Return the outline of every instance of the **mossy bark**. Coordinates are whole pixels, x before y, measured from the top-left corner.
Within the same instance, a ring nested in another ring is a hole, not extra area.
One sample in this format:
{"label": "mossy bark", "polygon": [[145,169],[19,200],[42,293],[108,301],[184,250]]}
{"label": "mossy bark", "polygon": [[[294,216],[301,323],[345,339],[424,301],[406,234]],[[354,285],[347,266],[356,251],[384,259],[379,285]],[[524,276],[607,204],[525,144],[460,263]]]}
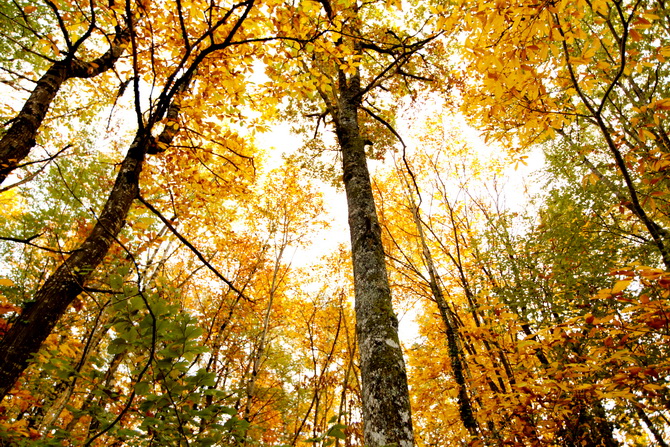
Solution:
{"label": "mossy bark", "polygon": [[364,438],[366,447],[376,447],[395,444],[399,447],[409,447],[414,445],[414,441],[406,371],[398,335],[398,322],[392,307],[390,290],[381,238],[381,229],[378,221],[364,147],[364,139],[359,132],[358,109],[360,105],[360,77],[356,75],[347,80],[341,75],[337,108],[335,115],[336,131],[343,158],[343,178],[347,199],[354,274],[356,325],[361,362]]}

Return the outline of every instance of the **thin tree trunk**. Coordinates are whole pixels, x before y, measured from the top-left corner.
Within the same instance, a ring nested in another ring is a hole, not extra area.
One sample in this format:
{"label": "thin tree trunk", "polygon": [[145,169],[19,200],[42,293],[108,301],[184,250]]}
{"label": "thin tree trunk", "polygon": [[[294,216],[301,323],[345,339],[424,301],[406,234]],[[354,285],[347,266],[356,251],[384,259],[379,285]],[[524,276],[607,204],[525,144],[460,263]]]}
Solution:
{"label": "thin tree trunk", "polygon": [[633,404],[635,411],[641,420],[652,435],[657,444],[661,447],[669,447],[663,438],[661,433],[650,419],[643,409],[637,405]]}
{"label": "thin tree trunk", "polygon": [[[77,376],[74,376],[68,381],[61,382],[57,387],[64,387],[48,408],[43,408],[44,416],[38,425],[38,431],[43,432],[56,422],[66,405],[69,403],[77,385]],[[100,310],[96,318],[90,334],[88,335],[84,350],[82,351],[80,359],[74,367],[74,370],[79,373],[95,349],[100,343],[102,339],[108,331],[109,328],[104,326],[101,322],[108,307],[104,305]]]}
{"label": "thin tree trunk", "polygon": [[[115,375],[122,362],[126,357],[129,352],[125,351],[115,354],[110,362],[102,382],[97,388],[107,392],[111,391],[115,381]],[[106,407],[103,397],[99,397],[97,404],[95,401],[96,397],[94,392],[95,388],[92,388],[87,395],[82,401],[83,402],[78,412],[80,414],[88,414],[91,408],[97,405],[103,409]],[[92,432],[96,432],[99,427],[99,422],[97,418],[91,418],[86,429],[86,438]],[[72,432],[83,417],[73,417],[71,421],[65,427],[65,432]]]}
{"label": "thin tree trunk", "polygon": [[0,140],[0,185],[8,176],[30,152],[32,148],[36,143],[35,138],[52,102],[64,82],[72,78],[90,78],[110,69],[123,53],[125,47],[129,40],[129,34],[127,30],[122,30],[117,33],[108,51],[102,56],[90,62],[79,61],[72,55],[67,56],[64,60],[54,63],[40,79],[18,115],[12,120],[13,124]]}
{"label": "thin tree trunk", "polygon": [[430,250],[427,244],[419,212],[409,185],[405,185],[408,189],[408,197],[414,221],[418,234],[423,256],[429,275],[429,284],[431,292],[438,308],[445,327],[448,349],[453,375],[458,387],[458,400],[459,413],[464,426],[473,437],[478,436],[479,428],[468,393],[464,372],[464,354],[460,344],[457,322],[451,317],[451,310],[443,294],[438,282],[438,276]]}
{"label": "thin tree trunk", "polygon": [[[242,416],[243,420],[251,421],[252,401],[256,394],[256,385],[262,362],[267,350],[267,341],[271,314],[274,300],[278,287],[278,276],[284,251],[287,245],[285,244],[280,247],[280,251],[275,260],[269,294],[269,298],[263,321],[263,325],[262,330],[259,336],[258,344],[252,360],[252,368],[250,377],[247,382],[246,387],[246,401]],[[246,429],[244,435],[246,437]]]}
{"label": "thin tree trunk", "polygon": [[398,335],[398,320],[393,310],[379,223],[376,211],[364,147],[364,140],[361,136],[357,114],[361,99],[360,75],[356,74],[347,80],[344,74],[340,73],[339,97],[335,116],[336,132],[343,156],[343,178],[347,198],[354,276],[356,323],[361,362],[363,413],[365,446],[376,447],[395,443],[399,447],[410,447],[414,445],[414,440],[406,372]]}

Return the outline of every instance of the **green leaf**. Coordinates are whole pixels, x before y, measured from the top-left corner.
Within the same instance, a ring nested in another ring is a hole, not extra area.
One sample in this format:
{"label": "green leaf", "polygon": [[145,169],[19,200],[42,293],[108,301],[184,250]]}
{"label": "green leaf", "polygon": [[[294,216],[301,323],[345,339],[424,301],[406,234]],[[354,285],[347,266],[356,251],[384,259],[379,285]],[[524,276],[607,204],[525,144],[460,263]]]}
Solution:
{"label": "green leaf", "polygon": [[345,427],[347,426],[340,424],[335,424],[334,426],[330,427],[330,428],[326,434],[326,436],[328,436],[344,440],[346,436],[342,430],[347,428]]}
{"label": "green leaf", "polygon": [[141,434],[131,429],[118,429],[120,430],[116,431],[116,435],[121,438],[134,437],[138,436]]}
{"label": "green leaf", "polygon": [[109,281],[110,287],[114,290],[121,290],[123,286],[123,278],[119,273],[114,273],[109,276]]}
{"label": "green leaf", "polygon": [[148,383],[146,382],[140,382],[135,385],[135,391],[137,395],[145,395],[148,393],[150,388]]}
{"label": "green leaf", "polygon": [[133,297],[128,300],[128,303],[129,311],[137,311],[142,309],[146,306],[142,297],[138,295]]}
{"label": "green leaf", "polygon": [[124,352],[128,347],[128,345],[124,339],[120,338],[117,338],[113,340],[112,341],[108,347],[108,353],[111,354],[118,354]]}

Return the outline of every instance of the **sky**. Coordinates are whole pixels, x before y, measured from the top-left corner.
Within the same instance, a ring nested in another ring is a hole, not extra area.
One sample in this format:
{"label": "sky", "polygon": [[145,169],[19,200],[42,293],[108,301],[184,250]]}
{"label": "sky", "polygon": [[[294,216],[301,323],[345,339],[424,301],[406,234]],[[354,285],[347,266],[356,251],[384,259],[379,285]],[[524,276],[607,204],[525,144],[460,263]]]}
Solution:
{"label": "sky", "polygon": [[[320,187],[324,201],[324,212],[331,225],[328,229],[322,230],[313,237],[311,246],[296,250],[292,259],[292,265],[296,267],[306,267],[325,255],[334,251],[339,245],[350,246],[348,229],[346,196],[343,190],[321,182]],[[528,193],[539,192],[540,183],[532,180],[532,175],[543,167],[544,159],[540,150],[528,154],[522,163],[509,162],[503,172],[501,182],[504,186],[504,205],[512,211],[521,212],[527,202]],[[271,127],[269,131],[256,137],[256,143],[262,153],[268,154],[264,169],[269,170],[281,165],[282,157],[299,149],[303,143],[303,137],[292,133],[288,124],[278,124]],[[486,144],[478,132],[467,124],[462,116],[450,116],[448,125],[459,126],[468,145],[476,151],[475,155],[485,166],[487,161],[501,156],[500,149]],[[421,310],[421,303],[417,302],[414,306],[396,310],[399,320],[400,339],[406,347],[418,340],[418,325],[416,320]],[[373,177],[378,174],[383,177],[393,168],[401,154],[393,156],[387,156],[385,160],[368,160],[368,166]],[[409,129],[405,129],[403,137],[407,145],[408,155],[422,143],[410,135]],[[435,113],[424,108],[423,113]],[[416,115],[417,111],[407,111]]]}

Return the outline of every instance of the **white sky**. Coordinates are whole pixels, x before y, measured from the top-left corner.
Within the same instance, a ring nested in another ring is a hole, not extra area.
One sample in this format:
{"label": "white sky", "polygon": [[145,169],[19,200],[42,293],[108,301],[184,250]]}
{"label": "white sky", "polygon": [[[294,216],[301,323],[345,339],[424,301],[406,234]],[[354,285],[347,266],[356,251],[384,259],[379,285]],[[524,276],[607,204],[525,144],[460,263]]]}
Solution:
{"label": "white sky", "polygon": [[[296,251],[292,264],[297,267],[304,267],[314,263],[324,255],[334,251],[342,244],[350,247],[346,198],[343,190],[324,184],[321,190],[324,196],[324,212],[331,223],[331,227],[313,236],[313,246]],[[529,186],[527,180],[530,174],[541,167],[544,161],[540,151],[527,155],[526,164],[510,164],[505,175],[505,190],[506,206],[515,211],[520,211],[526,202],[525,192]],[[260,150],[270,156],[266,163],[268,170],[280,165],[283,154],[289,154],[302,146],[302,137],[291,133],[288,125],[281,125],[272,126],[270,132],[256,136],[256,143]],[[421,305],[419,301],[412,309],[396,310],[400,323],[400,336],[405,346],[410,346],[418,336],[418,326],[415,320],[419,314]],[[483,159],[495,155],[496,149],[486,145],[475,130],[468,128],[463,118],[458,117],[454,119],[466,129],[466,138],[473,148],[477,148],[478,156]],[[368,164],[372,177],[378,171],[386,171],[393,167],[392,156],[385,162],[369,160]],[[404,137],[408,146],[408,152],[412,152],[412,145],[421,144]],[[536,188],[539,184],[535,182],[530,188]]]}

